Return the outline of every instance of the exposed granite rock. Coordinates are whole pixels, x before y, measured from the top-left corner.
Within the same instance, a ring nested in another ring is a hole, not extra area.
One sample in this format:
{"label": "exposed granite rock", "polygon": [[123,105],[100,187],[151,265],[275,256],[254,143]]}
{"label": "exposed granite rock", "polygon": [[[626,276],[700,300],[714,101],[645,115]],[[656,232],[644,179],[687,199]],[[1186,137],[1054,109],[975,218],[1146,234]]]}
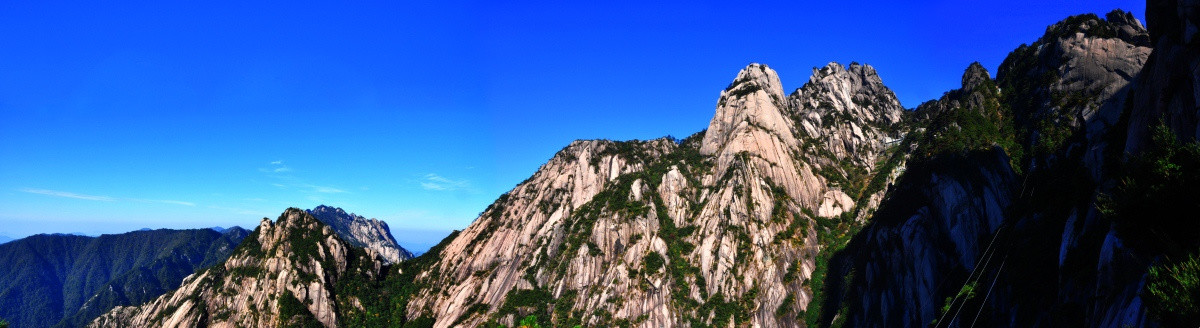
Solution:
{"label": "exposed granite rock", "polygon": [[411,253],[399,246],[389,230],[387,223],[377,219],[367,219],[353,213],[348,213],[342,209],[321,205],[307,212],[323,223],[329,225],[342,239],[347,241],[352,245],[373,250],[382,256],[386,264],[392,264],[414,257]]}
{"label": "exposed granite rock", "polygon": [[[424,285],[440,286],[417,294],[409,305],[409,316],[428,315],[437,319],[436,327],[471,326],[490,321],[510,325],[534,309],[513,303],[532,294],[566,305],[549,318],[560,324],[576,322],[588,326],[608,326],[624,322],[644,328],[694,324],[723,326],[735,321],[763,327],[790,327],[804,324],[801,314],[812,299],[810,280],[819,250],[816,216],[834,217],[853,211],[869,213],[882,198],[883,190],[866,192],[862,181],[830,187],[829,178],[850,181],[851,169],[859,180],[882,174],[885,183],[897,177],[894,164],[885,173],[873,170],[889,138],[898,138],[901,107],[870,66],[854,64],[848,70],[835,63],[815,72],[813,79],[787,99],[776,72],[761,64],[749,64],[722,93],[709,129],[676,143],[665,139],[642,142],[578,141],[563,149],[530,178],[503,196],[446,246],[434,268],[416,278]],[[820,167],[828,167],[822,176],[813,172]],[[809,124],[807,133],[797,119]]]}
{"label": "exposed granite rock", "polygon": [[[1040,161],[1057,157],[1052,153],[1068,143],[1068,139],[1074,132],[1084,130],[1088,139],[1097,142],[1101,132],[1117,124],[1127,91],[1127,85],[1146,63],[1151,49],[1146,41],[1148,34],[1141,24],[1127,12],[1116,10],[1106,15],[1109,21],[1092,14],[1072,16],[1047,28],[1046,34],[1030,45],[1022,45],[1008,56],[1001,65],[997,75],[997,82],[1007,95],[1017,124],[1018,136]],[[1050,163],[1044,162],[1039,166],[1046,167]]]}
{"label": "exposed granite rock", "polygon": [[[223,264],[203,270],[186,278],[179,289],[140,306],[116,308],[92,322],[90,327],[266,327],[293,326],[311,320],[327,327],[338,327],[339,315],[352,310],[353,296],[335,294],[334,284],[347,274],[370,280],[379,277],[383,265],[371,249],[361,250],[348,245],[328,226],[321,223],[303,210],[290,208],[274,222],[264,218],[258,227]],[[302,309],[284,308],[283,303],[302,304]]]}

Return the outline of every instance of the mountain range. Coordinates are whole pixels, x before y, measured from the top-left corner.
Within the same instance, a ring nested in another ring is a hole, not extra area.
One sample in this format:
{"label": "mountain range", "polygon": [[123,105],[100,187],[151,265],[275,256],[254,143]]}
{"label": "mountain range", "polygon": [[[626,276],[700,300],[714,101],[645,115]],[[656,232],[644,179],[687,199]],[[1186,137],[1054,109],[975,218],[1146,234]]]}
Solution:
{"label": "mountain range", "polygon": [[223,234],[208,229],[182,230],[163,229],[93,237],[70,235],[35,235],[0,245],[0,262],[7,264],[0,267],[0,318],[5,318],[15,327],[79,327],[116,306],[143,303],[177,287],[181,280],[198,269],[218,263],[225,259],[248,231],[235,227]]}
{"label": "mountain range", "polygon": [[[168,290],[103,305],[104,310],[61,325],[103,327],[287,326],[320,327],[497,327],[501,326],[608,327],[1060,326],[1117,327],[1196,326],[1200,317],[1200,142],[1200,5],[1191,0],[1166,0],[1147,3],[1148,28],[1126,11],[1071,16],[1048,27],[1043,36],[1010,52],[994,75],[976,62],[965,68],[959,88],[907,111],[871,65],[830,63],[816,69],[802,86],[786,93],[779,75],[765,64],[749,64],[721,92],[708,128],[687,137],[629,141],[579,140],[565,146],[530,177],[489,205],[474,222],[416,258],[397,244],[385,223],[324,205],[308,211],[290,207],[273,221],[266,218],[225,256],[201,261]],[[80,256],[68,246],[113,237],[36,236],[0,245],[0,256],[38,257],[0,272],[0,280],[15,286],[0,290],[5,306],[24,304],[46,309],[0,312],[19,328],[60,318],[73,309],[90,309],[79,295],[58,297],[64,291],[95,291],[105,283],[53,282],[60,267],[141,267],[145,261],[107,261],[105,255]],[[71,285],[36,295],[21,288]],[[48,246],[12,248],[35,241]],[[138,254],[136,246],[115,255]]]}

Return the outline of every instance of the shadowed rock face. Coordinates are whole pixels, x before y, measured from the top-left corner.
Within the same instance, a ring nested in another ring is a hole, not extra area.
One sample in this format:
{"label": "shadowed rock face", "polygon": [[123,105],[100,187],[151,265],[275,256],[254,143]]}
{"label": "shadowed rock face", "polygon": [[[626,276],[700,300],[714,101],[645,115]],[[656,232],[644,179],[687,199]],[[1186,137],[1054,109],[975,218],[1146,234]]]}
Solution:
{"label": "shadowed rock face", "polygon": [[1200,139],[1200,114],[1200,27],[1200,1],[1188,0],[1160,0],[1148,2],[1147,19],[1151,21],[1150,32],[1155,49],[1135,84],[1135,95],[1131,104],[1136,108],[1129,116],[1129,129],[1124,152],[1138,154],[1148,143],[1151,129],[1160,121],[1164,123],[1183,139]]}
{"label": "shadowed rock face", "polygon": [[353,213],[348,213],[342,209],[321,205],[307,212],[323,223],[331,227],[342,238],[354,246],[371,249],[380,254],[386,264],[394,264],[400,261],[411,259],[413,255],[403,248],[399,246],[389,230],[387,223],[376,219],[367,219]]}
{"label": "shadowed rock face", "polygon": [[[340,317],[360,303],[353,296],[336,294],[335,283],[349,275],[368,281],[379,278],[383,264],[377,260],[379,255],[370,249],[360,250],[347,244],[329,227],[302,210],[290,208],[273,222],[265,218],[224,263],[198,272],[186,278],[180,288],[141,306],[119,307],[92,322],[91,327],[189,327],[202,326],[225,327],[263,327],[296,326],[307,321],[330,327],[338,326]],[[299,304],[291,309],[280,304]]]}
{"label": "shadowed rock face", "polygon": [[1107,20],[1091,14],[1073,16],[1047,28],[1046,34],[1030,45],[1022,45],[1012,52],[1002,63],[997,75],[997,83],[1006,95],[1015,117],[1019,139],[1041,159],[1067,143],[1072,132],[1084,130],[1089,139],[1097,139],[1101,131],[1117,124],[1127,91],[1127,85],[1146,63],[1151,50],[1147,30],[1127,12],[1117,10],[1106,15]]}
{"label": "shadowed rock face", "polygon": [[[1148,33],[1129,13],[1114,11],[1102,19],[1092,15],[1073,16],[1048,28],[1046,34],[1032,45],[1019,47],[1001,65],[997,92],[1009,115],[1014,115],[1017,137],[1031,153],[1020,164],[1025,176],[1017,178],[1003,163],[1012,161],[997,149],[989,153],[950,154],[921,160],[909,168],[867,226],[831,264],[830,301],[823,305],[822,323],[839,322],[851,326],[1068,326],[1120,327],[1158,325],[1147,313],[1142,298],[1146,271],[1157,254],[1134,248],[1114,230],[1111,219],[1100,214],[1097,195],[1108,194],[1118,182],[1114,166],[1147,146],[1150,129],[1160,117],[1181,140],[1194,139],[1197,108],[1195,101],[1196,43],[1187,43],[1186,36],[1196,5],[1186,1],[1152,2],[1147,14],[1152,26]],[[964,75],[962,88],[921,106],[914,115],[921,121],[950,110],[978,108],[973,98],[987,73],[973,65]],[[1170,23],[1154,22],[1168,15]]]}
{"label": "shadowed rock face", "polygon": [[1013,192],[1019,182],[1009,165],[1007,157],[999,148],[959,157],[945,158],[910,166],[890,197],[840,256],[831,263],[831,276],[848,280],[831,279],[830,289],[842,295],[832,295],[831,299],[843,298],[844,304],[825,308],[826,320],[831,320],[841,305],[848,310],[841,314],[847,326],[921,326],[938,318],[946,296],[953,296],[977,267],[992,259],[997,262],[979,270],[995,270],[1003,259],[984,252],[992,245],[992,237],[1005,221],[1005,213],[1012,202]]}

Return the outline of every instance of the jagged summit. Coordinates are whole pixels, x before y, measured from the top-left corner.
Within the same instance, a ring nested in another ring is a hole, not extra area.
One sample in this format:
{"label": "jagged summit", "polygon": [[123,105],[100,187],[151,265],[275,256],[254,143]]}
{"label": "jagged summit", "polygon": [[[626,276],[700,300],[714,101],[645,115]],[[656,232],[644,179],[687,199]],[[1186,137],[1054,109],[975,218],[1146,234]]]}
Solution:
{"label": "jagged summit", "polygon": [[1110,39],[1118,39],[1138,47],[1151,47],[1151,34],[1131,13],[1118,9],[1107,13],[1103,19],[1092,13],[1071,16],[1048,27],[1044,36],[1037,42],[1049,42],[1048,38],[1070,38],[1080,36]]}
{"label": "jagged summit", "polygon": [[372,249],[380,254],[386,262],[390,264],[409,259],[413,257],[411,253],[398,245],[391,233],[386,222],[376,219],[367,219],[353,213],[349,213],[342,209],[324,205],[320,205],[314,209],[305,211],[317,219],[333,228],[341,237],[355,246]]}
{"label": "jagged summit", "polygon": [[991,74],[978,62],[972,62],[964,72],[961,83],[962,89],[968,92],[985,83],[991,80]]}
{"label": "jagged summit", "polygon": [[[1101,142],[1101,132],[1118,123],[1125,104],[1129,83],[1147,62],[1151,51],[1148,33],[1138,21],[1125,12],[1118,10],[1107,14],[1109,21],[1092,14],[1075,15],[1053,24],[1036,42],[1018,47],[1007,56],[996,71],[996,83],[1009,99],[1008,105],[1011,110],[1018,141],[1031,150],[1032,157],[1038,161],[1054,159],[1052,152],[1068,142],[1072,133],[1086,124],[1085,136],[1093,142]],[[1101,155],[1096,152],[1104,147],[1089,147],[1091,160],[1098,160]]]}
{"label": "jagged summit", "polygon": [[852,62],[848,68],[837,62],[830,62],[826,66],[819,68],[813,67],[809,81],[799,88],[793,92],[811,91],[814,88],[832,88],[844,85],[852,86],[854,90],[866,88],[867,89],[876,89],[884,85],[874,66]]}
{"label": "jagged summit", "polygon": [[[716,111],[703,140],[700,151],[707,155],[713,155],[719,152],[729,155],[742,151],[750,151],[754,146],[748,134],[763,133],[774,135],[778,141],[786,145],[793,146],[797,144],[791,133],[791,122],[786,116],[782,85],[776,72],[765,65],[754,63],[741,70],[730,86],[721,92]],[[733,147],[727,151],[721,151],[727,147]]]}
{"label": "jagged summit", "polygon": [[875,68],[871,66],[854,62],[847,68],[836,62],[832,62],[821,68],[814,68],[809,81],[792,93],[788,98],[795,101],[794,107],[799,115],[808,112],[825,113],[833,110],[846,111],[868,121],[878,121],[885,124],[891,124],[899,121],[902,108],[893,92],[884,85]]}
{"label": "jagged summit", "polygon": [[254,232],[245,239],[225,262],[198,272],[186,278],[180,288],[143,305],[134,307],[119,307],[92,322],[92,327],[185,327],[206,326],[225,327],[244,326],[248,327],[313,326],[335,327],[362,313],[360,282],[377,280],[382,273],[383,264],[373,250],[355,248],[340,238],[330,226],[324,224],[304,210],[290,207],[274,221],[264,218]]}
{"label": "jagged summit", "polygon": [[766,64],[752,63],[740,71],[735,79],[724,91],[729,93],[750,92],[761,89],[771,95],[775,95],[782,99],[783,95],[783,88],[777,73]]}

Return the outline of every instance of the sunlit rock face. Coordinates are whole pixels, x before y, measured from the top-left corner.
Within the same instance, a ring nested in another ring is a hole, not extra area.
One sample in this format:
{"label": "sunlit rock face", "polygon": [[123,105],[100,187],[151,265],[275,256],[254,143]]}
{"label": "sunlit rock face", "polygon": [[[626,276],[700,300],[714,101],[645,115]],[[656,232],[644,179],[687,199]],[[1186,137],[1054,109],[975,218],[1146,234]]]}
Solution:
{"label": "sunlit rock face", "polygon": [[90,327],[267,327],[296,326],[308,320],[327,327],[339,327],[339,316],[355,309],[353,304],[362,304],[352,295],[337,295],[336,283],[348,276],[370,281],[379,278],[383,265],[378,253],[371,249],[357,249],[343,241],[335,231],[303,210],[292,208],[285,211],[275,222],[264,218],[255,231],[251,233],[224,263],[198,272],[186,278],[180,288],[143,305],[117,308],[91,322]]}
{"label": "sunlit rock face", "polygon": [[353,213],[347,213],[344,209],[321,205],[307,212],[323,223],[329,226],[342,238],[354,246],[371,249],[378,253],[388,265],[412,258],[412,254],[399,245],[391,234],[387,223],[376,219],[368,219]]}
{"label": "sunlit rock face", "polygon": [[817,239],[815,217],[835,217],[854,211],[864,218],[882,198],[884,189],[864,193],[863,184],[831,184],[830,179],[866,179],[880,174],[885,182],[896,178],[896,164],[883,173],[875,168],[890,143],[901,138],[901,106],[870,66],[854,64],[847,68],[835,63],[815,70],[811,81],[787,97],[776,72],[763,64],[752,64],[741,70],[721,94],[708,130],[682,140],[663,139],[623,142],[600,140],[576,141],[559,152],[534,175],[492,204],[475,222],[447,244],[434,268],[417,278],[421,283],[440,287],[419,293],[410,304],[409,315],[449,319],[436,321],[436,327],[471,326],[490,321],[511,325],[525,313],[513,298],[520,295],[557,299],[554,322],[604,326],[626,322],[643,328],[694,324],[723,326],[735,321],[765,327],[793,327],[804,323],[801,315],[811,302],[815,254],[823,247]]}

